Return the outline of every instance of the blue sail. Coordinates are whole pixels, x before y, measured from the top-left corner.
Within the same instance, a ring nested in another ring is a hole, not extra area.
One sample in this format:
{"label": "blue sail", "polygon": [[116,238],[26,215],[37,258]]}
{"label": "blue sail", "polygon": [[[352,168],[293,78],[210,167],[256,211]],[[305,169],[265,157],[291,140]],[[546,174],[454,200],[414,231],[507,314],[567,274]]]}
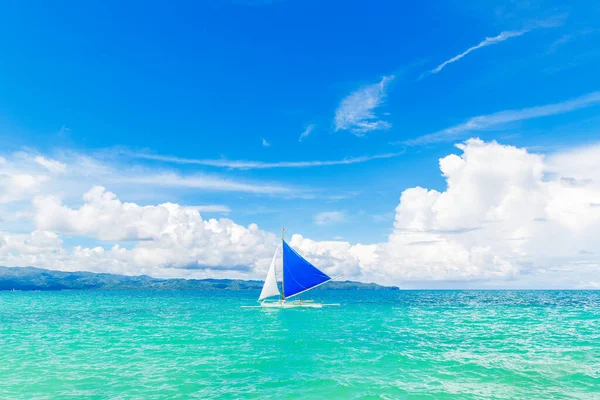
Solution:
{"label": "blue sail", "polygon": [[329,276],[319,270],[298,254],[283,240],[283,265],[284,287],[284,297],[290,297],[299,293],[307,290],[332,279]]}

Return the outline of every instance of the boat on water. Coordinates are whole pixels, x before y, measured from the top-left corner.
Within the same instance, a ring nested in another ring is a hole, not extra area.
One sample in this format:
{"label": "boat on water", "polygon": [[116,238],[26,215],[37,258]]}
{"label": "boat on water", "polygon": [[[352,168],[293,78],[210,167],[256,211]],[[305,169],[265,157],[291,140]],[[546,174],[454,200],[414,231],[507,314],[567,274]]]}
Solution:
{"label": "boat on water", "polygon": [[[284,239],[284,229],[282,229],[281,245],[276,250],[270,265],[262,290],[258,299],[261,305],[255,306],[242,306],[242,308],[321,308],[327,306],[339,306],[339,304],[325,304],[311,300],[305,300],[291,299],[297,296],[342,276],[343,274],[332,278],[317,268],[292,249]],[[277,282],[276,263],[280,249],[282,249],[283,266],[282,281],[282,288],[281,293]],[[275,301],[267,299],[277,296],[279,299]]]}

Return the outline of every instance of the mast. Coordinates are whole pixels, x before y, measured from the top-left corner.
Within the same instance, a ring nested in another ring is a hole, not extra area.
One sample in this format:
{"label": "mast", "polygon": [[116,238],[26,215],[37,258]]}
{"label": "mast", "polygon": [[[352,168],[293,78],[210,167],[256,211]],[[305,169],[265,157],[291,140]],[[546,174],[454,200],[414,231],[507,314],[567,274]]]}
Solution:
{"label": "mast", "polygon": [[[282,300],[285,300],[285,291],[284,280],[285,282],[284,275],[284,267],[282,262],[282,293],[281,291]],[[285,229],[282,225],[282,234],[281,241],[282,239],[282,244],[283,246],[284,239],[284,235]],[[283,251],[282,253],[282,259],[283,257]]]}

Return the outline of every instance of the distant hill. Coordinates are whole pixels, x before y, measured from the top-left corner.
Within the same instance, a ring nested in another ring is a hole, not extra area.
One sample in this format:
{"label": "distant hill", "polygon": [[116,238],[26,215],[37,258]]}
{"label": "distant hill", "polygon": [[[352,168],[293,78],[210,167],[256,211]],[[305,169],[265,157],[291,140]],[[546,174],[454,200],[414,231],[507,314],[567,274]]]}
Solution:
{"label": "distant hill", "polygon": [[[42,269],[33,267],[6,267],[0,266],[0,290],[43,290],[47,291],[66,290],[236,290],[261,290],[264,281],[251,280],[219,279],[160,279],[147,276],[128,276],[112,274],[85,272],[66,272]],[[364,283],[348,281],[333,281],[314,290],[398,290],[398,287],[383,286],[372,283]]]}

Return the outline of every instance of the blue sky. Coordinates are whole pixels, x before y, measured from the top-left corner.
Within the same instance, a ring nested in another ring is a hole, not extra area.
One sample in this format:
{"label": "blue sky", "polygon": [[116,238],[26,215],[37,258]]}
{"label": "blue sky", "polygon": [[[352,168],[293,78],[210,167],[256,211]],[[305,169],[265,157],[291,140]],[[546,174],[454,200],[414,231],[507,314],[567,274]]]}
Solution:
{"label": "blue sky", "polygon": [[[417,186],[444,191],[446,184],[437,160],[457,151],[454,144],[474,136],[546,154],[598,142],[600,117],[598,66],[600,61],[600,10],[594,2],[469,2],[461,1],[409,4],[399,2],[241,1],[161,2],[65,2],[50,4],[5,1],[0,7],[0,126],[3,153],[27,151],[57,159],[74,154],[91,156],[122,169],[152,170],[182,176],[203,176],[257,186],[278,186],[286,191],[231,190],[193,185],[153,185],[131,187],[90,180],[89,184],[101,184],[124,200],[144,205],[172,202],[184,205],[219,205],[221,212],[201,212],[204,217],[227,216],[243,226],[255,222],[265,231],[276,232],[283,223],[290,231],[317,240],[340,238],[353,242],[372,243],[386,239],[393,229],[394,211],[403,190]],[[249,161],[257,163],[324,162],[373,156],[340,165],[234,168],[196,160]],[[98,242],[97,238],[65,238],[67,244]],[[80,193],[64,200],[75,207],[82,202]],[[307,128],[310,134],[298,141]]]}

